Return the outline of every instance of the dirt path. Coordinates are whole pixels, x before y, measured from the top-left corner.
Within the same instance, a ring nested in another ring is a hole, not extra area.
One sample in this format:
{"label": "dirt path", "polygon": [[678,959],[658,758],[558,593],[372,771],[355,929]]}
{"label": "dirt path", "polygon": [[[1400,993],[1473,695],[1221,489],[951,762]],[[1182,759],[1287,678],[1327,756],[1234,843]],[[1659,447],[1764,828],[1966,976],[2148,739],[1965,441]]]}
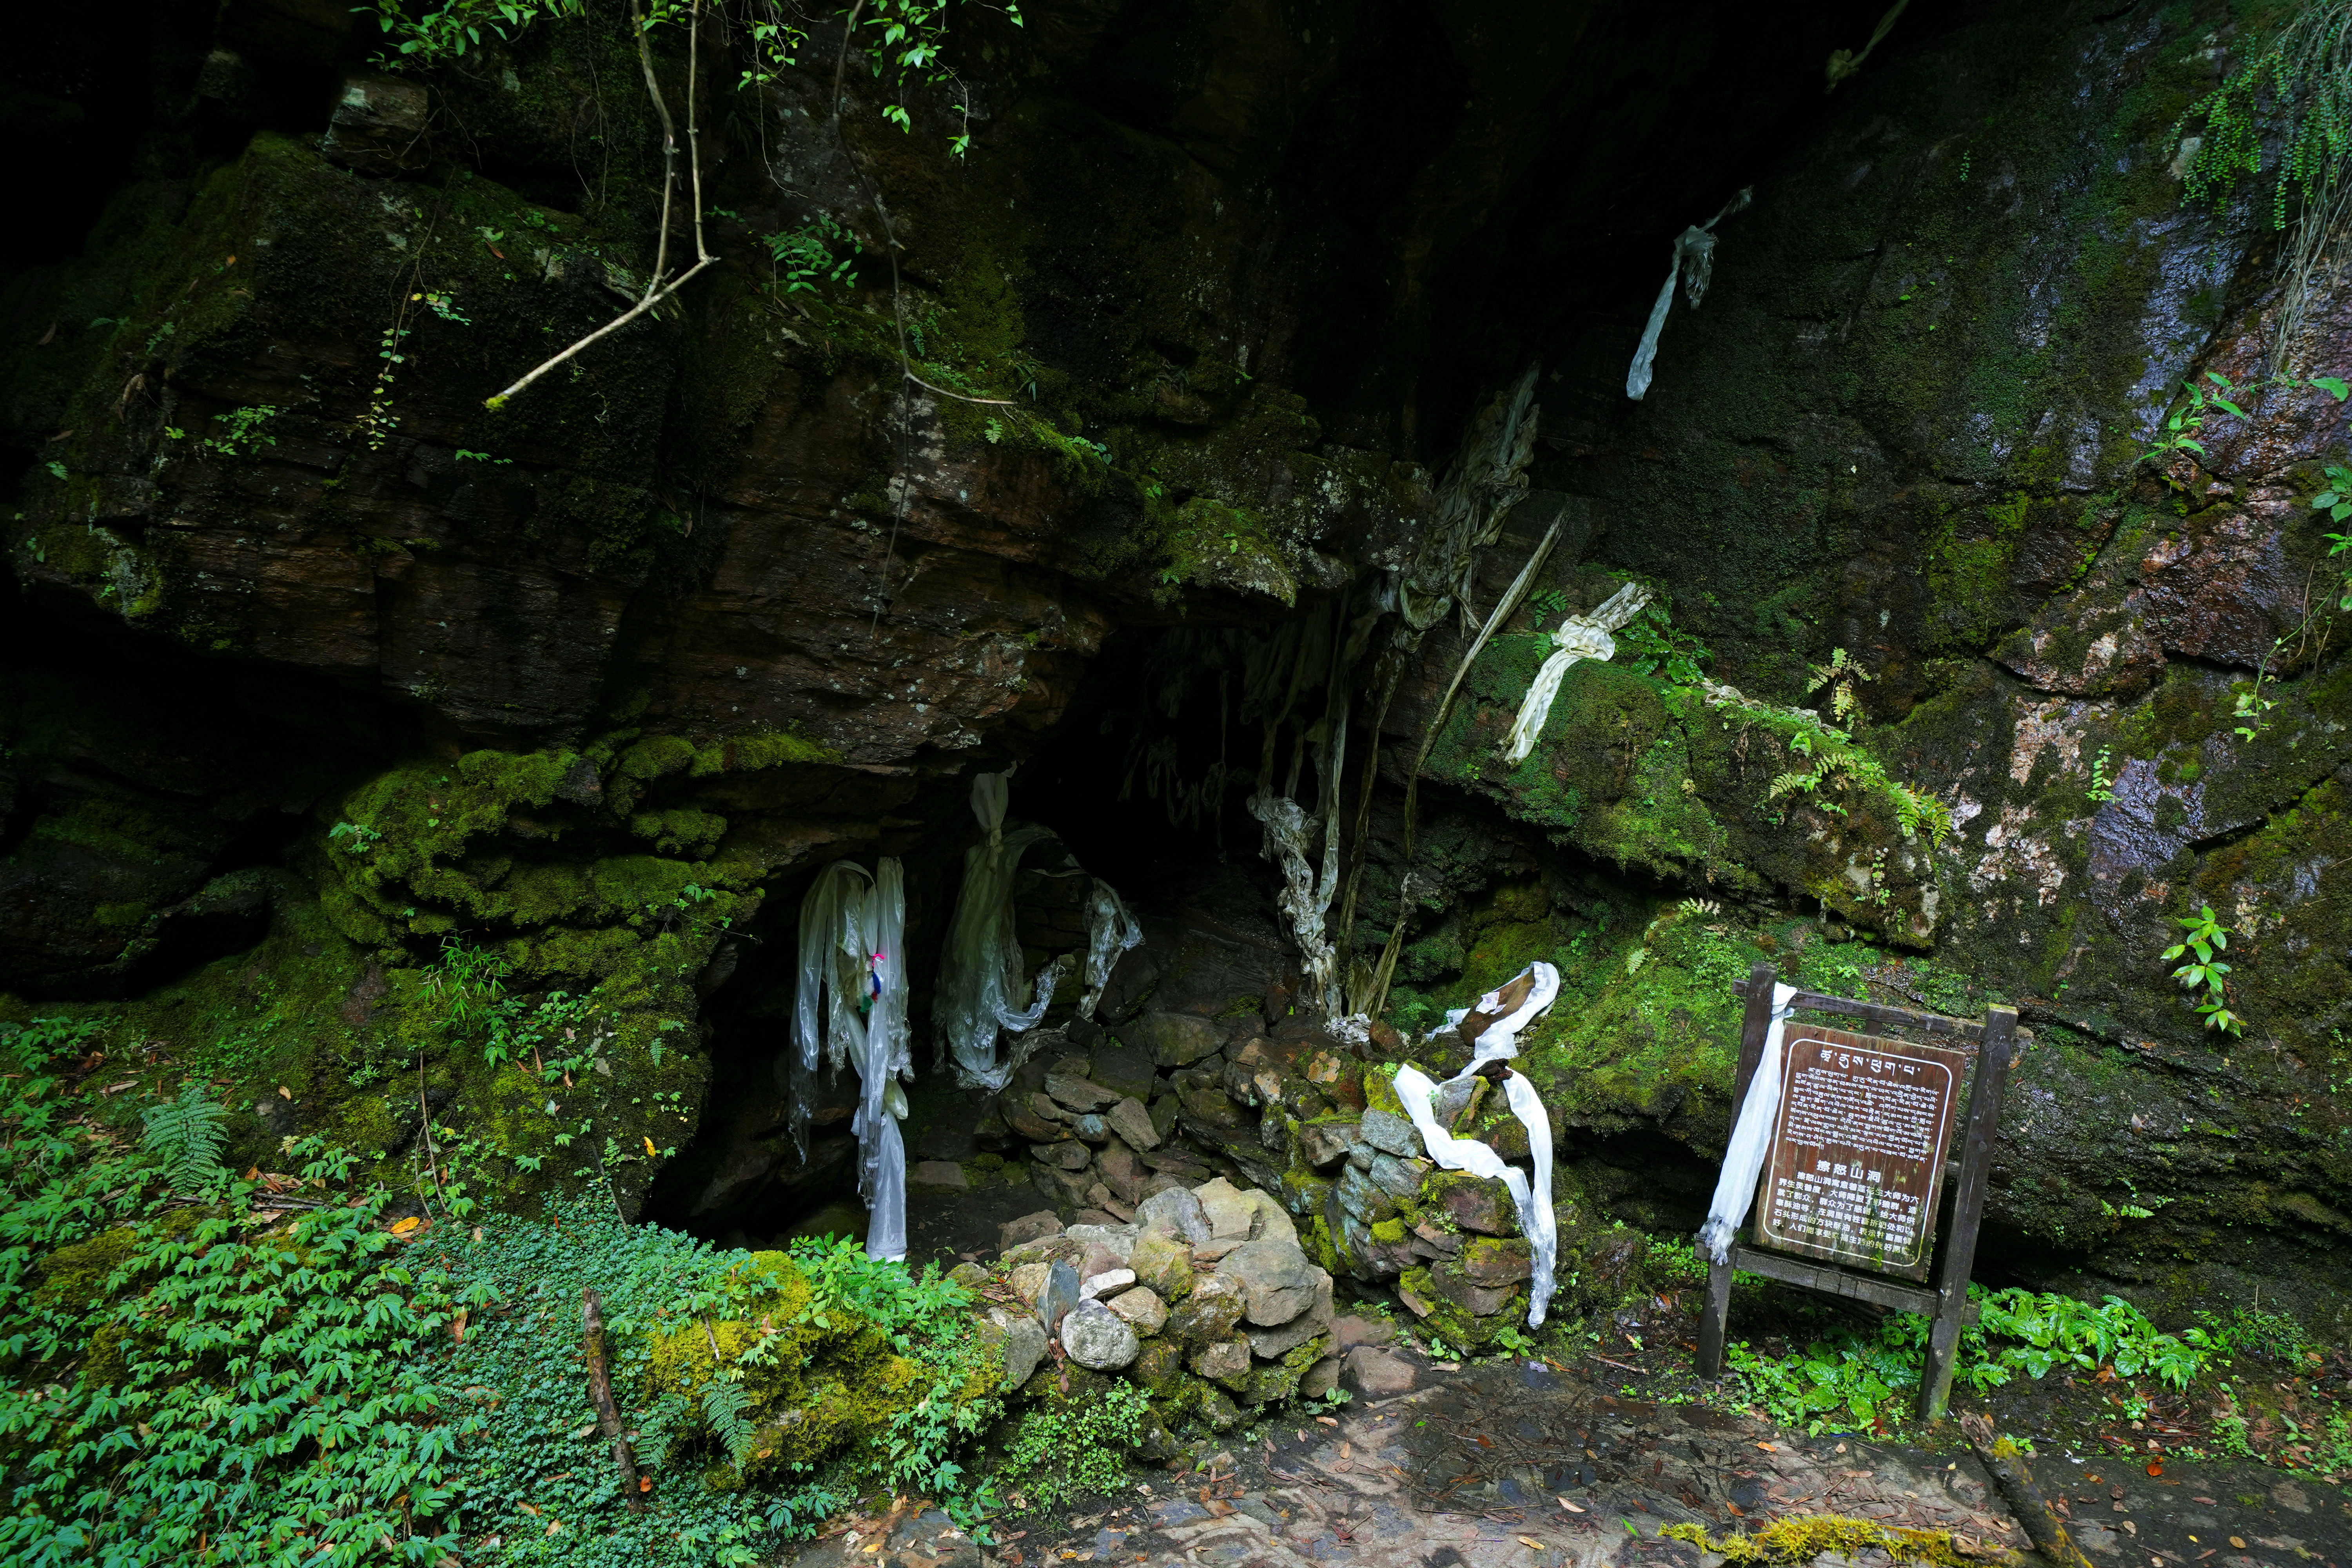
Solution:
{"label": "dirt path", "polygon": [[[1810,1437],[1698,1405],[1651,1404],[1625,1397],[1538,1362],[1447,1367],[1401,1347],[1417,1386],[1388,1400],[1359,1400],[1331,1417],[1296,1416],[1232,1439],[1188,1475],[1145,1470],[1125,1493],[1058,1516],[1004,1519],[989,1548],[974,1548],[935,1510],[907,1520],[853,1520],[793,1558],[795,1568],[887,1563],[893,1568],[1056,1568],[1063,1563],[1152,1563],[1157,1568],[1291,1568],[1334,1563],[1405,1568],[1720,1568],[1723,1558],[1659,1531],[1690,1521],[1719,1538],[1789,1517],[1832,1513],[1893,1526],[1952,1531],[1963,1554],[1995,1563],[2028,1544],[1972,1458],[1832,1436]],[[2168,1463],[2164,1474],[2046,1456],[2034,1466],[2096,1568],[2335,1568],[2352,1560],[2352,1520],[2340,1495],[2259,1465]],[[1823,1553],[1827,1568],[1885,1568],[1885,1554],[1867,1549],[1852,1559]]]}

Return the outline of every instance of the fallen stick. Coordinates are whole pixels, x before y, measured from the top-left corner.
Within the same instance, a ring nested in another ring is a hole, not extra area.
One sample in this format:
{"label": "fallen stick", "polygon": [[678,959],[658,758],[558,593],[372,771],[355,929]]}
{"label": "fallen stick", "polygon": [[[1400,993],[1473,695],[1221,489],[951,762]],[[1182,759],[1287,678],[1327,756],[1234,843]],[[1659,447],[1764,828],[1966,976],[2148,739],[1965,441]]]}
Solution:
{"label": "fallen stick", "polygon": [[608,1363],[604,1348],[601,1298],[593,1287],[583,1289],[583,1300],[586,1353],[592,1398],[601,1428],[610,1441],[627,1507],[634,1513],[644,1511],[641,1487],[635,1459],[612,1394]]}
{"label": "fallen stick", "polygon": [[2040,1490],[2025,1463],[2023,1451],[2012,1438],[1995,1436],[1990,1418],[1979,1412],[1959,1417],[1961,1430],[2038,1552],[2048,1562],[2063,1568],[2092,1568]]}

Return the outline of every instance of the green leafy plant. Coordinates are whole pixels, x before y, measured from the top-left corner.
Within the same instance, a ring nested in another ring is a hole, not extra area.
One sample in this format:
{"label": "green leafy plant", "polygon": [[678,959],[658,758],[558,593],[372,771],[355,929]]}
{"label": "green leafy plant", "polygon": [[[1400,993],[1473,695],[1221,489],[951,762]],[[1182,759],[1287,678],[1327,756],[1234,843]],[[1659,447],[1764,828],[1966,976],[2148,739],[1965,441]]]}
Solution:
{"label": "green leafy plant", "polygon": [[[2181,1390],[2227,1352],[2227,1340],[2208,1329],[2191,1328],[2178,1336],[2159,1331],[2137,1307],[2112,1294],[2097,1303],[2018,1289],[1993,1291],[1971,1285],[1979,1320],[1963,1331],[1955,1363],[1955,1379],[1981,1393],[2024,1374],[2039,1381],[2054,1370],[2095,1373],[2105,1366],[2124,1380],[2147,1376]],[[1823,1336],[1788,1356],[1766,1356],[1743,1342],[1727,1348],[1727,1358],[1753,1405],[1779,1421],[1814,1432],[1889,1426],[1902,1420],[1919,1385],[1930,1321],[1916,1314],[1895,1312],[1870,1330],[1845,1330]]]}
{"label": "green leafy plant", "polygon": [[[2326,510],[2330,521],[2340,524],[2352,519],[2352,467],[2336,463],[2325,465],[2326,488],[2315,496],[2310,503],[2314,509]],[[2352,535],[2332,532],[2326,535],[2330,543],[2329,554],[2331,558],[2342,556],[2352,548]],[[2338,609],[2352,610],[2352,570],[2346,570],[2338,585]]]}
{"label": "green leafy plant", "polygon": [[2183,383],[2183,389],[2190,394],[2189,404],[2168,414],[2156,440],[2140,453],[2137,461],[2165,460],[2180,452],[2189,452],[2200,458],[2206,456],[2207,447],[2198,439],[2207,420],[2216,412],[2227,413],[2245,421],[2249,416],[2240,402],[2250,395],[2220,373],[2207,372],[2205,377],[2220,390],[2210,392],[2195,382]]}
{"label": "green leafy plant", "polygon": [[226,424],[227,428],[220,435],[204,439],[199,444],[203,449],[226,457],[251,455],[264,447],[275,447],[275,437],[263,433],[262,426],[280,411],[275,405],[255,405],[236,408],[227,413],[212,416],[215,421]]}
{"label": "green leafy plant", "polygon": [[732,1376],[723,1373],[702,1386],[699,1402],[704,1417],[725,1447],[730,1464],[740,1469],[750,1457],[758,1435],[745,1416],[751,1401],[740,1380],[740,1373]]}
{"label": "green leafy plant", "polygon": [[1841,647],[1833,649],[1832,658],[1826,665],[1810,665],[1806,691],[1825,690],[1829,693],[1832,721],[1839,722],[1848,722],[1862,716],[1862,708],[1855,683],[1868,683],[1875,679],[1851,658],[1845,649]]}
{"label": "green leafy plant", "polygon": [[2171,974],[2189,994],[2207,1027],[2242,1036],[2244,1023],[2227,1007],[2226,981],[2232,968],[2216,955],[2228,948],[2229,928],[2219,921],[2210,905],[2205,905],[2197,915],[2176,918],[2184,933],[2182,940],[2164,951],[2161,956],[2166,963],[2188,957]]}
{"label": "green leafy plant", "polygon": [[2296,376],[2275,374],[2240,384],[2217,372],[2208,371],[2203,377],[2216,388],[2210,391],[2195,381],[2181,384],[2190,400],[2168,415],[2155,440],[2141,452],[2136,461],[2166,460],[2184,451],[2204,458],[2208,450],[2199,438],[2209,418],[2224,413],[2250,424],[2252,416],[2247,406],[2274,388],[2291,389],[2306,385],[2323,391],[2340,403],[2352,394],[2352,384],[2330,375]]}
{"label": "green leafy plant", "polygon": [[1817,722],[1790,731],[1784,737],[1791,752],[1808,760],[1810,765],[1779,773],[1769,784],[1765,798],[1769,801],[1799,792],[1812,795],[1817,806],[1843,816],[1846,808],[1822,795],[1822,785],[1834,783],[1878,795],[1894,809],[1901,831],[1907,838],[1925,829],[1932,844],[1939,844],[1952,827],[1949,807],[1940,800],[1891,779],[1876,758],[1856,745],[1847,731]]}
{"label": "green leafy plant", "polygon": [[2115,798],[2113,786],[2118,776],[2113,770],[2110,747],[2102,745],[2093,761],[2091,785],[2084,795],[2087,800],[2097,803],[2111,801]]}
{"label": "green leafy plant", "polygon": [[[2184,200],[2222,208],[2242,178],[2260,174],[2267,129],[2276,131],[2278,155],[2270,201],[2273,226],[2283,230],[2288,226],[2291,196],[2299,195],[2305,205],[2325,205],[2352,142],[2352,7],[2323,3],[2304,7],[2269,46],[2231,71],[2219,87],[2194,103],[2173,127],[2172,143],[2184,153]],[[2193,121],[2200,129],[2195,138],[2187,134]]]}
{"label": "green leafy plant", "polygon": [[1013,1426],[996,1480],[1029,1510],[1051,1509],[1076,1498],[1110,1493],[1124,1484],[1129,1473],[1129,1458],[1141,1441],[1142,1422],[1150,1411],[1146,1394],[1129,1384],[1115,1383],[1094,1393],[1045,1401],[1028,1411]]}
{"label": "green leafy plant", "polygon": [[773,260],[782,293],[816,292],[821,281],[852,290],[856,287],[856,242],[854,235],[831,212],[823,212],[799,227],[771,234],[764,240]]}
{"label": "green leafy plant", "polygon": [[354,855],[364,855],[385,837],[379,831],[366,825],[348,822],[338,822],[329,831],[328,837],[331,842],[349,839],[344,847],[348,853]]}
{"label": "green leafy plant", "polygon": [[1655,598],[1626,626],[1612,635],[1619,650],[1619,660],[1640,674],[1657,677],[1676,687],[1694,687],[1704,681],[1706,666],[1712,660],[1711,650],[1697,637],[1673,625],[1669,609],[1663,599]]}
{"label": "green leafy plant", "polygon": [[2281,638],[2275,641],[2258,667],[2254,681],[2235,690],[2231,716],[2243,721],[2233,727],[2233,732],[2244,741],[2252,742],[2269,728],[2269,716],[2280,704],[2264,693],[2274,684],[2271,664],[2284,649],[2288,639]]}
{"label": "green leafy plant", "polygon": [[143,1110],[143,1148],[159,1163],[167,1184],[178,1194],[192,1195],[216,1184],[226,1173],[220,1158],[226,1141],[226,1110],[211,1098],[205,1086],[191,1083],[173,1100]]}

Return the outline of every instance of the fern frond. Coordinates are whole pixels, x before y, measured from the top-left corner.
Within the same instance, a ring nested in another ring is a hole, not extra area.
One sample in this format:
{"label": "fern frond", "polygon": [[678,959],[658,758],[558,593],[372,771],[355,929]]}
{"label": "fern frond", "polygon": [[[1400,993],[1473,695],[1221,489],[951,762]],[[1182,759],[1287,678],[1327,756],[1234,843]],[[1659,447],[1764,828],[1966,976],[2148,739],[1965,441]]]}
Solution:
{"label": "fern frond", "polygon": [[202,1085],[185,1085],[175,1100],[147,1109],[142,1114],[145,1129],[142,1145],[161,1164],[163,1175],[177,1194],[189,1196],[224,1174],[220,1155],[226,1141],[225,1107],[212,1100]]}
{"label": "fern frond", "polygon": [[750,1456],[756,1435],[754,1427],[743,1415],[750,1406],[750,1396],[740,1383],[721,1374],[704,1385],[699,1394],[704,1417],[728,1451],[729,1462],[739,1470]]}

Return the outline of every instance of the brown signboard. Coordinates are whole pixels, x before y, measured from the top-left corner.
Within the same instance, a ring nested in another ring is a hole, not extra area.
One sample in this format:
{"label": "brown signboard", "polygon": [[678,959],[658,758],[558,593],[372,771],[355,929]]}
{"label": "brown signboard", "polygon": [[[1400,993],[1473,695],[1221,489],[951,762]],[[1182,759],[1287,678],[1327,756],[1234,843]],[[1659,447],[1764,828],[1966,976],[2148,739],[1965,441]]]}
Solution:
{"label": "brown signboard", "polygon": [[1940,1177],[1967,1058],[1963,1052],[1790,1024],[1784,1037],[1783,1086],[1755,1236],[1762,1246],[1924,1279],[1931,1259]]}

